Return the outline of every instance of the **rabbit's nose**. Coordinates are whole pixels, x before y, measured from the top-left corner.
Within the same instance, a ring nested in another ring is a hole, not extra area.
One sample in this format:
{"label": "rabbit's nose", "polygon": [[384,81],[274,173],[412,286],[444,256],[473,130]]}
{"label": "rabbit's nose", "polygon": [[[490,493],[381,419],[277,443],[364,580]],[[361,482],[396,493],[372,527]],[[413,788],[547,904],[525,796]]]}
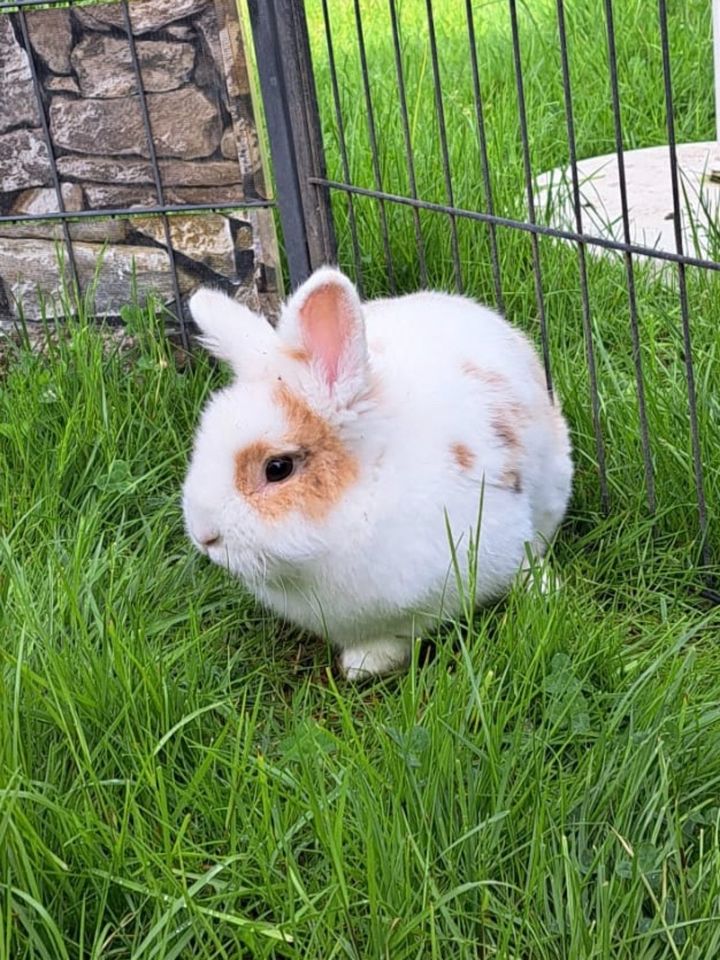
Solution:
{"label": "rabbit's nose", "polygon": [[198,544],[204,549],[221,544],[222,538],[219,532],[215,528],[208,527],[206,528],[200,528],[193,530],[193,535]]}

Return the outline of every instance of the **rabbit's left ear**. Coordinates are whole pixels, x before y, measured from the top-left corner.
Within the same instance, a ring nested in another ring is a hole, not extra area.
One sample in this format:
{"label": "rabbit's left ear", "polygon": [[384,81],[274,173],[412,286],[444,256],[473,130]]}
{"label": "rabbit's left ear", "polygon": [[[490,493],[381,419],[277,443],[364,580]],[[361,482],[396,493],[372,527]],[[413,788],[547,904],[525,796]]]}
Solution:
{"label": "rabbit's left ear", "polygon": [[267,320],[219,291],[201,287],[189,300],[190,311],[202,335],[200,339],[204,347],[217,358],[229,363],[235,373],[244,378],[262,376],[269,362],[275,355],[279,345],[276,333]]}
{"label": "rabbit's left ear", "polygon": [[315,272],[293,295],[286,305],[277,328],[280,338],[297,353],[306,356],[322,388],[329,393],[338,405],[348,405],[368,387],[368,360],[365,327],[360,300],[356,288],[346,276],[336,269],[325,267]]}

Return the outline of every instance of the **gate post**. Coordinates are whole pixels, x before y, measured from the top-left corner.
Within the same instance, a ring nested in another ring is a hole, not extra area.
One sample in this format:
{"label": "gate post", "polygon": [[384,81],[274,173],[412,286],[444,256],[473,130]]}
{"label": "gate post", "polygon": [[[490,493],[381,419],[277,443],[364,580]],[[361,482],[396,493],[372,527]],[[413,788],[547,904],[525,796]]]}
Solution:
{"label": "gate post", "polygon": [[336,260],[336,246],[331,207],[327,188],[310,183],[308,178],[326,176],[322,137],[303,0],[247,0],[271,155],[291,285],[294,289],[318,266]]}

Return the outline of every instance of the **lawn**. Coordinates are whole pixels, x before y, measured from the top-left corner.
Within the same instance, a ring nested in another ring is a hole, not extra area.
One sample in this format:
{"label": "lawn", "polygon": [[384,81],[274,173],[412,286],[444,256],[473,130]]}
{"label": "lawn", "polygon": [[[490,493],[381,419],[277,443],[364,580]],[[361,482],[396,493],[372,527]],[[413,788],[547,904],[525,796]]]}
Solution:
{"label": "lawn", "polygon": [[[651,516],[641,455],[626,284],[621,262],[589,262],[592,322],[611,510],[601,513],[575,250],[542,240],[540,248],[554,382],[572,426],[578,473],[572,508],[553,553],[564,589],[545,599],[519,589],[498,605],[440,629],[431,656],[400,677],[356,689],[335,677],[326,644],[299,635],[261,613],[226,575],[191,550],[183,535],[178,495],[194,425],[205,396],[225,377],[204,358],[179,364],[152,306],[125,312],[133,346],[103,338],[83,314],[41,355],[21,345],[4,358],[0,383],[0,960],[235,960],[240,957],[355,958],[507,958],[512,960],[710,958],[720,954],[720,611],[703,600],[697,523],[679,306],[674,284],[638,263],[638,308],[657,507]],[[510,42],[504,4],[476,5],[476,22],[496,207],[503,214],[522,215],[522,180]],[[616,12],[627,143],[662,143],[664,121],[655,5],[647,0],[622,0]],[[567,150],[552,2],[520,8],[533,164],[538,171],[564,161]],[[461,206],[482,203],[462,2],[435,3],[456,199]],[[599,1],[567,2],[580,157],[612,149],[612,131]],[[688,286],[711,536],[717,537],[718,289],[714,275],[689,270]],[[713,137],[708,3],[671,4],[680,139]],[[420,197],[443,201],[423,2],[399,3]],[[386,8],[379,0],[364,0],[365,34],[382,145],[381,173],[385,190],[408,191]],[[329,3],[355,184],[373,186],[351,3]],[[511,318],[538,337],[529,238],[505,229],[499,233],[504,298]],[[470,293],[492,302],[493,284],[486,227],[458,222],[464,284]],[[375,201],[355,202],[365,290],[384,293],[389,285]],[[330,173],[342,177],[319,0],[308,2]],[[397,287],[411,289],[420,281],[411,212],[386,208]],[[449,226],[437,215],[420,215],[431,283],[453,288]],[[345,198],[335,198],[342,264],[354,269]]]}

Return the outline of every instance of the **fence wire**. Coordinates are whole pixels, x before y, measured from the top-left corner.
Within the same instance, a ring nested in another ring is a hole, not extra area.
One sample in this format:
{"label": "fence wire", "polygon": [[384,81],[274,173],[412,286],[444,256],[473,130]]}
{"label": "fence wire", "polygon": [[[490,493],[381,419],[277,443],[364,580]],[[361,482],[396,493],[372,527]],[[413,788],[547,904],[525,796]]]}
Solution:
{"label": "fence wire", "polygon": [[[156,200],[154,204],[103,207],[68,211],[64,200],[57,159],[57,152],[50,127],[46,98],[28,23],[28,14],[56,8],[81,8],[91,12],[97,5],[69,0],[52,0],[39,4],[37,0],[14,0],[0,3],[0,16],[9,17],[19,33],[30,67],[35,104],[49,163],[51,180],[58,208],[57,212],[0,214],[0,224],[57,223],[61,226],[65,260],[70,272],[70,286],[78,299],[83,291],[69,225],[76,221],[158,216],[161,221],[173,293],[174,312],[183,346],[188,347],[188,324],[181,296],[176,252],[173,246],[170,217],[174,214],[195,215],[274,208],[275,201],[258,196],[252,196],[236,201],[170,203],[166,200],[162,174],[147,99],[147,93],[132,24],[131,4],[124,0],[102,5],[119,9],[122,14],[122,31],[126,39],[142,121],[144,137]],[[8,96],[7,91],[0,91],[0,96]]]}
{"label": "fence wire", "polygon": [[659,29],[672,192],[675,249],[661,249],[638,242],[632,231],[625,161],[626,136],[623,124],[615,27],[617,0],[598,0],[599,24],[598,41],[606,43],[608,70],[607,78],[621,208],[621,236],[591,234],[584,221],[576,139],[576,121],[566,18],[567,0],[554,0],[568,163],[570,224],[546,223],[538,218],[525,93],[525,69],[517,0],[503,0],[509,21],[526,217],[512,217],[498,213],[493,194],[486,125],[486,106],[480,78],[476,21],[482,8],[470,0],[464,2],[465,25],[483,202],[469,206],[457,203],[450,157],[444,86],[453,79],[443,76],[441,49],[436,25],[437,11],[431,0],[424,0],[424,22],[437,132],[437,157],[444,187],[444,199],[424,199],[417,183],[417,149],[412,142],[398,0],[386,0],[395,75],[407,193],[389,188],[383,179],[382,136],[378,135],[378,106],[373,99],[366,27],[360,0],[353,0],[355,34],[367,138],[372,184],[359,182],[350,175],[357,157],[349,143],[342,96],[345,65],[338,66],[337,47],[328,0],[321,0],[321,12],[341,177],[309,172],[307,183],[345,198],[352,257],[360,290],[366,284],[355,202],[367,198],[377,205],[381,253],[384,259],[389,292],[397,288],[397,270],[388,220],[392,206],[409,209],[420,282],[428,285],[426,228],[420,215],[425,212],[443,217],[448,224],[452,273],[456,289],[461,293],[465,287],[457,226],[464,220],[485,224],[496,304],[502,311],[505,302],[498,231],[508,229],[529,234],[535,300],[548,390],[553,392],[546,299],[540,238],[546,237],[570,242],[577,251],[578,284],[599,495],[603,513],[609,510],[610,490],[588,275],[588,250],[614,251],[623,258],[628,303],[629,333],[646,501],[651,516],[657,511],[653,439],[649,423],[636,282],[636,260],[641,258],[675,265],[683,341],[689,428],[697,512],[704,562],[709,564],[708,515],[701,449],[686,272],[688,266],[711,271],[720,270],[720,263],[700,250],[689,254],[684,248],[680,206],[681,196],[675,136],[673,90],[666,0],[656,0],[656,25]]}
{"label": "fence wire", "polygon": [[[710,563],[708,507],[702,453],[686,268],[720,271],[720,262],[701,252],[687,253],[683,237],[667,0],[653,0],[659,35],[675,249],[661,249],[637,242],[632,231],[625,156],[626,146],[616,34],[617,0],[598,0],[597,42],[605,45],[608,75],[597,80],[608,88],[620,204],[619,235],[590,233],[584,213],[578,164],[577,124],[567,24],[570,0],[555,0],[554,6],[569,177],[570,226],[542,222],[538,215],[527,108],[523,33],[516,0],[501,0],[507,14],[526,216],[504,216],[494,194],[487,121],[489,98],[481,83],[482,42],[476,29],[484,7],[467,0],[460,5],[472,97],[471,123],[476,137],[481,195],[479,203],[460,204],[453,175],[444,89],[454,80],[443,73],[442,38],[437,29],[439,5],[431,0],[417,0],[428,60],[442,199],[423,197],[418,172],[421,158],[414,142],[414,120],[402,43],[400,0],[382,0],[388,19],[401,147],[400,160],[408,190],[393,189],[383,165],[383,112],[373,95],[373,46],[377,38],[370,33],[362,0],[349,4],[359,71],[358,101],[366,126],[370,184],[358,182],[352,171],[358,167],[343,101],[346,64],[340,59],[328,0],[318,0],[322,36],[313,39],[324,47],[329,83],[328,93],[338,154],[339,176],[326,173],[303,0],[246,0],[251,19],[290,275],[294,285],[321,261],[336,258],[329,197],[341,198],[349,236],[349,252],[360,294],[366,293],[367,262],[363,259],[358,211],[362,201],[371,200],[377,209],[380,250],[390,293],[402,287],[389,217],[394,209],[404,208],[412,220],[407,234],[413,244],[421,285],[429,283],[427,213],[447,223],[452,280],[459,293],[465,289],[460,239],[463,223],[484,224],[492,286],[498,308],[503,310],[508,297],[502,274],[503,231],[516,231],[529,236],[534,296],[548,390],[553,391],[542,237],[570,242],[577,253],[577,278],[588,385],[588,396],[601,507],[607,512],[610,502],[608,444],[602,421],[602,403],[588,274],[588,254],[600,250],[616,252],[623,262],[639,437],[647,507],[651,516],[657,509],[655,458],[659,438],[651,433],[648,411],[637,283],[638,260],[671,263],[676,270],[694,493],[704,561]],[[272,207],[274,202],[254,195],[239,203],[168,203],[162,177],[128,0],[118,0],[140,108],[156,203],[144,206],[66,212],[41,80],[29,34],[26,10],[39,8],[36,0],[0,1],[0,15],[11,16],[29,57],[35,99],[58,207],[57,213],[1,215],[0,222],[59,222],[71,281],[80,293],[80,280],[69,226],[72,221],[101,217],[160,216],[181,337],[187,338],[170,223],[172,215]],[[52,0],[42,7],[81,6],[73,1]],[[314,211],[324,211],[325,220],[314,220]]]}

